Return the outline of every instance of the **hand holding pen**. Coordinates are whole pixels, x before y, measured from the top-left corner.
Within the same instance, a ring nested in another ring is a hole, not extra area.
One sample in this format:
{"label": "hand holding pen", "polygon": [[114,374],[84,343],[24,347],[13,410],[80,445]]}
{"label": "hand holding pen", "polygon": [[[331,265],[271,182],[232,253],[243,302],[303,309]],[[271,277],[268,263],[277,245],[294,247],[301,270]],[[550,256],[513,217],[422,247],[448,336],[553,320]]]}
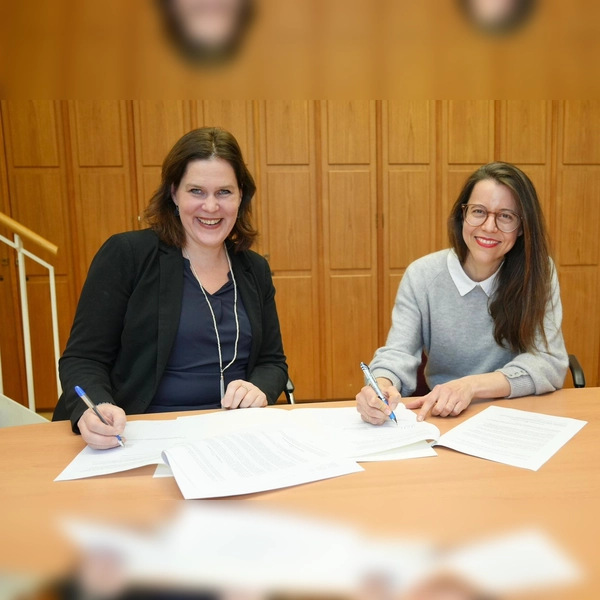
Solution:
{"label": "hand holding pen", "polygon": [[396,388],[387,380],[383,379],[379,381],[387,381],[387,385],[378,383],[373,376],[369,368],[365,363],[359,364],[365,375],[368,385],[363,388],[356,397],[357,403],[357,409],[364,421],[374,424],[380,425],[390,419],[397,423],[396,417],[393,411],[400,399],[400,394]]}
{"label": "hand holding pen", "polygon": [[78,423],[81,434],[84,440],[91,448],[98,449],[105,449],[112,448],[118,445],[123,446],[125,439],[121,435],[124,430],[126,423],[126,416],[123,409],[113,404],[108,403],[96,405],[79,386],[75,386],[75,390],[78,395],[88,407],[90,410],[84,412]]}

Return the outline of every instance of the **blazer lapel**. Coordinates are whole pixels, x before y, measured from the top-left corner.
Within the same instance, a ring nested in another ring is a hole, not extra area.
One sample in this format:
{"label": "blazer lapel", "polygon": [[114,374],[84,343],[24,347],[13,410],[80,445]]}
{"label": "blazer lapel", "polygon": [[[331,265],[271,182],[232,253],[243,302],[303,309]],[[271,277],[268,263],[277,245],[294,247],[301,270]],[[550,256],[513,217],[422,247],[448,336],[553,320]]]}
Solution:
{"label": "blazer lapel", "polygon": [[252,336],[251,346],[247,369],[248,374],[254,369],[262,342],[262,311],[261,298],[258,287],[258,282],[256,281],[249,262],[242,253],[238,254],[231,252],[230,255],[232,266],[240,294],[242,300],[251,326]]}
{"label": "blazer lapel", "polygon": [[159,248],[159,297],[157,359],[156,371],[157,385],[160,381],[168,360],[178,329],[181,311],[183,288],[183,258],[179,249],[161,244]]}

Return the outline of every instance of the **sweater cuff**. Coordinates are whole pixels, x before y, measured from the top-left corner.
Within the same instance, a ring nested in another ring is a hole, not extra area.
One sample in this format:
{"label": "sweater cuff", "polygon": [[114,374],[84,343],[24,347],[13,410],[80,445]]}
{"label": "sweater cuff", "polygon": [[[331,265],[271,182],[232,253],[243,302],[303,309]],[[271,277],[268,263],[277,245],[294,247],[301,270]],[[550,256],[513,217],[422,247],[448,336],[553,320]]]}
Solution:
{"label": "sweater cuff", "polygon": [[393,373],[383,368],[377,368],[372,371],[372,376],[376,379],[380,377],[385,378],[391,381],[393,386],[399,391],[401,391],[401,382],[399,378]]}
{"label": "sweater cuff", "polygon": [[496,370],[505,375],[510,385],[511,391],[507,398],[513,398],[525,396],[534,395],[536,391],[534,382],[532,378],[525,370],[518,367],[507,367]]}

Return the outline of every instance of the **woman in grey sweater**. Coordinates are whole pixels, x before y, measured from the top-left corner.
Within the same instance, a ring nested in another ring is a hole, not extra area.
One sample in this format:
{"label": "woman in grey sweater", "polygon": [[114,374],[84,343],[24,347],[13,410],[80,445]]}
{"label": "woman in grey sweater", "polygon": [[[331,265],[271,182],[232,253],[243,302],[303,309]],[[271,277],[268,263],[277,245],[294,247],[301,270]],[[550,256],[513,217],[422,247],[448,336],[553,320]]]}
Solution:
{"label": "woman in grey sweater", "polygon": [[377,350],[370,365],[373,374],[389,402],[389,407],[380,401],[370,387],[364,387],[356,396],[358,409],[364,421],[382,425],[401,400],[415,392],[417,372],[424,352],[428,357],[425,376],[431,392],[424,397],[405,402],[406,408],[419,409],[418,419],[423,420],[429,412],[439,416],[457,415],[467,408],[474,398],[509,398],[550,392],[562,387],[568,366],[568,358],[561,330],[562,310],[556,269],[549,255],[547,232],[535,188],[530,180],[520,169],[507,163],[495,162],[481,167],[468,178],[452,209],[448,223],[451,248],[419,258],[407,268],[398,290],[386,345]]}

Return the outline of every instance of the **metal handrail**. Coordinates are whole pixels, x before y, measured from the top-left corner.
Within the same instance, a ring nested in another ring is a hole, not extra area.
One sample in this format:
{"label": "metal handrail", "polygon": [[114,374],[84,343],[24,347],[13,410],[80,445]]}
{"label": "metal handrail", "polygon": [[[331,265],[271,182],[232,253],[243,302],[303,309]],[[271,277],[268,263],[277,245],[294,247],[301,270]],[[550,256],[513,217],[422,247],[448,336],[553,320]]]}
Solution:
{"label": "metal handrail", "polygon": [[[49,273],[50,295],[52,323],[56,378],[58,395],[62,393],[58,371],[58,363],[60,351],[59,346],[57,308],[55,274],[54,267],[23,247],[21,236],[36,244],[53,255],[57,255],[58,247],[36,233],[4,214],[0,212],[0,223],[11,229],[14,233],[14,242],[0,234],[0,240],[14,249],[17,253],[23,336],[25,356],[28,402],[30,410],[35,411],[35,394],[33,376],[33,367],[31,347],[31,338],[25,265],[24,257],[28,257],[47,269]],[[0,361],[0,393],[3,393],[3,387],[2,370]]]}

